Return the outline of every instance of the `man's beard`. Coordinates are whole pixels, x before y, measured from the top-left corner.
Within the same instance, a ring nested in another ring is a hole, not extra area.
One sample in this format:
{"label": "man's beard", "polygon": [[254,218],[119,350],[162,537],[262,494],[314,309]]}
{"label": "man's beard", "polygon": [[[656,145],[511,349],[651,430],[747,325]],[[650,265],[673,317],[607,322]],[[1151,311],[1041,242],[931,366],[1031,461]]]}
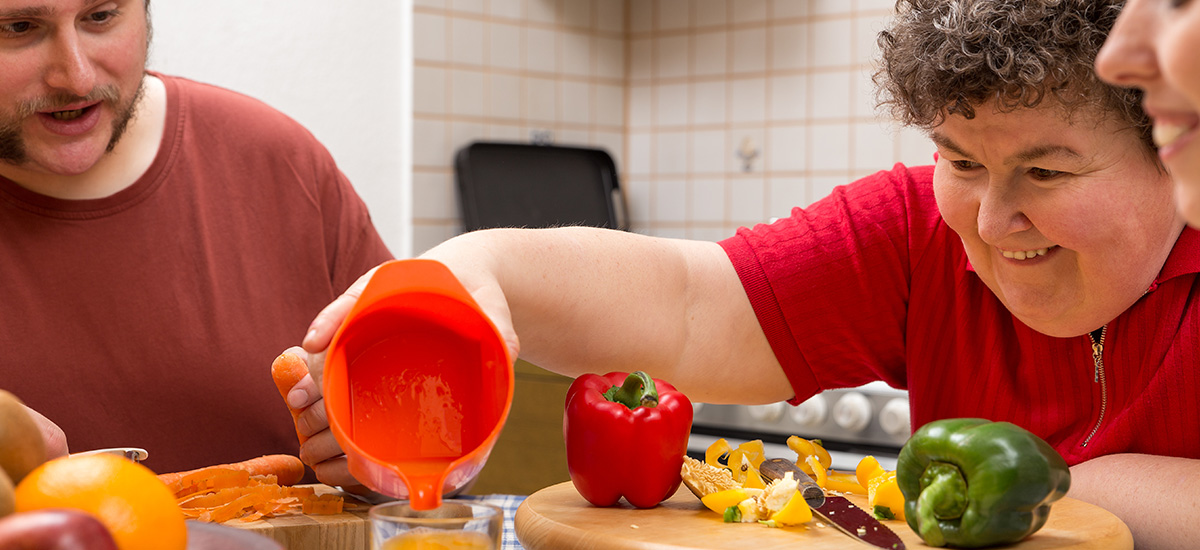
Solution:
{"label": "man's beard", "polygon": [[41,112],[56,110],[68,105],[82,103],[90,103],[98,100],[112,108],[117,115],[112,124],[112,134],[105,150],[107,154],[112,151],[127,129],[129,124],[136,114],[137,108],[144,94],[144,84],[140,82],[131,99],[124,105],[119,105],[120,93],[116,86],[112,85],[101,86],[85,97],[61,94],[25,101],[18,105],[16,115],[10,120],[0,119],[0,161],[19,166],[29,161],[24,140],[21,135],[21,125],[24,120]]}

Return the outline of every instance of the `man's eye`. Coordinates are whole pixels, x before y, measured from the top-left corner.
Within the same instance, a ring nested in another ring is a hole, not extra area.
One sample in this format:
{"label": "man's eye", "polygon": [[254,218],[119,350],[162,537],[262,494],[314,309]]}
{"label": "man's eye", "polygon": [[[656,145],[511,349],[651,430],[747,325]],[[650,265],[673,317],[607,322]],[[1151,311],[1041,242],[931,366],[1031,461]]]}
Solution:
{"label": "man's eye", "polygon": [[1030,174],[1036,179],[1043,180],[1047,180],[1055,178],[1064,174],[1064,172],[1053,170],[1038,168],[1034,168],[1030,170]]}
{"label": "man's eye", "polygon": [[108,21],[117,15],[116,10],[107,10],[93,13],[88,16],[89,21],[96,23],[103,23]]}
{"label": "man's eye", "polygon": [[27,32],[33,28],[33,24],[28,21],[17,21],[15,22],[0,24],[0,32],[3,32],[7,34],[21,34]]}
{"label": "man's eye", "polygon": [[949,161],[956,170],[963,171],[971,170],[980,166],[978,163],[972,161],[960,160]]}

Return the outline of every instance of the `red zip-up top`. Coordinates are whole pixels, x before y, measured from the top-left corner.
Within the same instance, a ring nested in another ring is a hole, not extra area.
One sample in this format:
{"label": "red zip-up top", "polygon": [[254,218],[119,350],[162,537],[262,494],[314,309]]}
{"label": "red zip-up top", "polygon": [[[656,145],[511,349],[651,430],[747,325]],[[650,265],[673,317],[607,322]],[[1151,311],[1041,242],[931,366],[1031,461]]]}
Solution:
{"label": "red zip-up top", "polygon": [[851,387],[878,380],[909,391],[913,429],[942,417],[976,417],[1013,422],[1046,439],[1072,465],[1098,456],[1126,452],[1200,458],[1200,317],[1200,231],[1185,228],[1148,293],[1106,326],[1101,334],[1058,339],[1034,331],[1015,318],[970,268],[960,239],[939,216],[932,190],[932,165],[910,169],[898,164],[891,172],[881,172],[835,190],[829,197],[772,224],[740,229],[735,236],[721,242],[738,273],[762,327],[795,392],[794,404],[826,389]]}

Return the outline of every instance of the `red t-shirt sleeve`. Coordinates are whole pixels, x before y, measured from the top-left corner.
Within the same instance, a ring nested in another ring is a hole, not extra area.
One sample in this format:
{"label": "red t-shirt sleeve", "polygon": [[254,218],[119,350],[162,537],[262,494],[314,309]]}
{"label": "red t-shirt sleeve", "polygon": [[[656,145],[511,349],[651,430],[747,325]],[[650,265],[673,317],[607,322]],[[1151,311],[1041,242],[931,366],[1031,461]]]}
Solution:
{"label": "red t-shirt sleeve", "polygon": [[792,385],[795,403],[826,389],[856,386],[879,379],[895,387],[905,388],[905,332],[911,268],[938,217],[931,190],[932,166],[909,169],[898,164],[893,170],[875,174],[834,190],[828,197],[771,224],[739,229],[735,236],[721,242],[741,280],[767,338]]}

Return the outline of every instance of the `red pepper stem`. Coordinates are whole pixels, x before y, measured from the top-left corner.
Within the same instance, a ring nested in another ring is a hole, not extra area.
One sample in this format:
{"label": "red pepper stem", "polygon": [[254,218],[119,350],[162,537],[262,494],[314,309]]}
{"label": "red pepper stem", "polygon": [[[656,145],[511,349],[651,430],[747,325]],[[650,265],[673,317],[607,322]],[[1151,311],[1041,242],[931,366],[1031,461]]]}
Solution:
{"label": "red pepper stem", "polygon": [[653,379],[643,371],[634,371],[627,376],[622,386],[613,386],[603,394],[606,400],[622,404],[632,410],[639,406],[654,407],[658,405],[658,393]]}

